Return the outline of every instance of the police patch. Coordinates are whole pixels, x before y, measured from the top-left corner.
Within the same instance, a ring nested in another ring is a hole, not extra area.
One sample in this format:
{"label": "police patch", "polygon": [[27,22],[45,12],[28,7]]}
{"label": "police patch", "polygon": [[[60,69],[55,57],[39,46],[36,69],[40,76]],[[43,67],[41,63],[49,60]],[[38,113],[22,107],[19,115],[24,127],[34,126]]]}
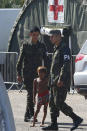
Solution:
{"label": "police patch", "polygon": [[64,60],[70,60],[70,56],[68,55],[64,55]]}

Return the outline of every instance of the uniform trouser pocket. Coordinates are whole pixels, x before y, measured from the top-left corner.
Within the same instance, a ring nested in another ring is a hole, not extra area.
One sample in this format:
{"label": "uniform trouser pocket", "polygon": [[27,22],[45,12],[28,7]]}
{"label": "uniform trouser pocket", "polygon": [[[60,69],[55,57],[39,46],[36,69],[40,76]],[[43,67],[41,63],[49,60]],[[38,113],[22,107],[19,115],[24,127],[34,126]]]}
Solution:
{"label": "uniform trouser pocket", "polygon": [[27,108],[31,116],[32,115],[33,117],[34,113],[34,109],[33,96],[33,91],[31,90],[29,91],[28,89],[27,96]]}
{"label": "uniform trouser pocket", "polygon": [[54,102],[58,112],[58,109],[60,111],[61,110],[64,114],[69,116],[72,112],[73,111],[72,108],[65,103],[66,98],[67,94],[67,89],[64,87],[58,88],[57,86],[57,88],[54,92]]}
{"label": "uniform trouser pocket", "polygon": [[33,96],[33,80],[28,80],[26,79],[24,84],[25,86],[26,91],[27,89],[27,101],[26,112],[29,112],[30,115],[33,115],[34,113],[34,109]]}
{"label": "uniform trouser pocket", "polygon": [[51,117],[51,122],[55,124],[57,124],[57,116],[59,116],[59,111],[57,111],[57,108],[54,102],[54,100],[53,91],[51,90],[49,97],[49,104]]}

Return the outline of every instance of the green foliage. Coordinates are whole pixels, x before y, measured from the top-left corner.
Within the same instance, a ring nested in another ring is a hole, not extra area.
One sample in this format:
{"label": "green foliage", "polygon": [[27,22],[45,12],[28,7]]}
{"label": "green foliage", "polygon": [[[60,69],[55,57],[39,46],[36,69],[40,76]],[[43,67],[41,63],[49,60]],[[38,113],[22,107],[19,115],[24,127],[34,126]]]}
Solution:
{"label": "green foliage", "polygon": [[0,8],[19,8],[23,6],[25,0],[0,0]]}

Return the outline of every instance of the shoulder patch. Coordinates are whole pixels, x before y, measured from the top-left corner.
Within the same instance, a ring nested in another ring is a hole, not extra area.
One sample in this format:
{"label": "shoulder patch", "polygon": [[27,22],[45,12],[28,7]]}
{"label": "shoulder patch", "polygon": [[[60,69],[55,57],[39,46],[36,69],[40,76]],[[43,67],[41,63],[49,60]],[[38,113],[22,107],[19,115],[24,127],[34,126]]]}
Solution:
{"label": "shoulder patch", "polygon": [[68,47],[64,47],[66,48],[63,48],[63,53],[64,61],[69,61],[71,58],[70,49]]}
{"label": "shoulder patch", "polygon": [[68,55],[64,55],[64,60],[70,60],[70,56]]}

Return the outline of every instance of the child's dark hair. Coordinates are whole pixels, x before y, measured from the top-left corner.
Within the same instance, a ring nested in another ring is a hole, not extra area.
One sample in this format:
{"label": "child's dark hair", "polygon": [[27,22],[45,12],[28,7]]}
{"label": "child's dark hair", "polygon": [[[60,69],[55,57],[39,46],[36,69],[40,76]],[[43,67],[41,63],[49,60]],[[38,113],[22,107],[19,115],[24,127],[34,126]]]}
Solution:
{"label": "child's dark hair", "polygon": [[40,29],[36,26],[34,26],[30,31],[30,33],[37,32],[41,33],[40,32]]}
{"label": "child's dark hair", "polygon": [[47,74],[47,68],[43,66],[39,66],[37,69],[37,73],[40,72],[45,72],[43,73]]}

